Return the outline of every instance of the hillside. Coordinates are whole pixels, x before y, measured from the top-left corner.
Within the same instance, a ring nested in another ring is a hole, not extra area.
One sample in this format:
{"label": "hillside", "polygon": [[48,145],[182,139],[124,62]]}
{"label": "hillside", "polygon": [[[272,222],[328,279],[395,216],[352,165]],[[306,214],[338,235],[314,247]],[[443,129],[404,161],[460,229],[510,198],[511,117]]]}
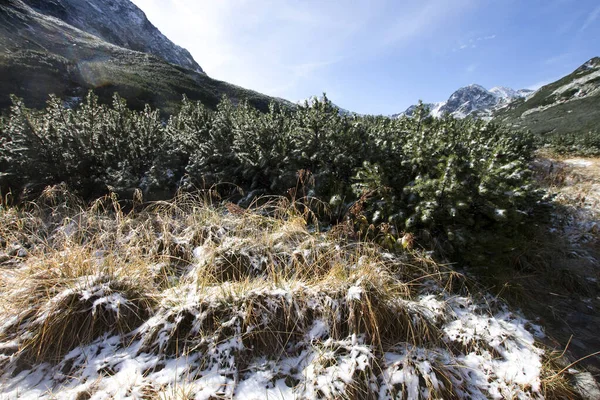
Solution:
{"label": "hillside", "polygon": [[516,128],[529,130],[535,134],[543,136],[550,134],[554,135],[581,134],[588,132],[598,132],[600,120],[600,58],[596,57],[591,59],[570,74],[552,83],[542,87],[529,97],[516,100],[495,114],[495,120]]}
{"label": "hillside", "polygon": [[265,110],[270,101],[279,100],[211,78],[202,73],[167,62],[157,56],[132,50],[112,44],[90,33],[81,30],[59,19],[36,11],[20,0],[10,0],[0,3],[0,110],[12,105],[8,94],[14,94],[25,99],[25,103],[30,107],[39,108],[44,106],[49,94],[53,93],[62,98],[81,98],[88,90],[93,89],[103,102],[110,102],[114,92],[118,92],[133,108],[140,109],[147,103],[154,107],[158,107],[165,113],[173,113],[183,94],[194,100],[199,100],[210,107],[215,107],[224,94],[235,102],[247,99],[257,108]]}
{"label": "hillside", "polygon": [[[283,113],[274,107],[267,113],[223,102],[215,112],[187,100],[165,125],[155,112],[132,112],[120,103],[101,107],[90,94],[80,108],[67,108],[55,98],[43,113],[30,111],[17,104],[8,119],[0,119],[0,176],[11,190],[0,205],[0,315],[0,398],[137,398],[420,399],[580,399],[573,386],[584,379],[587,390],[598,391],[591,374],[579,368],[598,365],[593,353],[598,340],[587,324],[596,319],[597,275],[580,270],[586,257],[575,242],[564,246],[562,230],[596,234],[587,212],[573,224],[552,224],[556,215],[570,218],[540,190],[531,177],[532,145],[527,136],[474,120],[398,118],[343,115],[325,98]],[[173,200],[146,202],[155,189],[180,189]],[[37,188],[45,188],[34,202],[17,202],[20,188],[29,195]],[[587,359],[575,366],[571,354]],[[573,192],[564,204],[579,203]],[[572,348],[564,348],[573,329]],[[543,174],[556,171],[542,164]],[[87,194],[83,199],[67,187]]]}
{"label": "hillside", "polygon": [[54,17],[85,32],[92,34],[109,43],[132,50],[154,55],[170,63],[198,72],[203,73],[202,69],[187,50],[176,45],[161,33],[146,17],[143,11],[129,0],[114,0],[110,1],[98,0],[81,1],[77,0],[22,0],[28,5],[37,11],[45,15]]}

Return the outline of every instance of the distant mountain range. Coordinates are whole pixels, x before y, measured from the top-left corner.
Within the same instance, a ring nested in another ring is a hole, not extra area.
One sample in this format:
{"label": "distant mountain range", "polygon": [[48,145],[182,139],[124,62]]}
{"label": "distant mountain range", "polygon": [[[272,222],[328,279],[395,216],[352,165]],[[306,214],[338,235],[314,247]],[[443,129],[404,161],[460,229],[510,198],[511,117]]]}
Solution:
{"label": "distant mountain range", "polygon": [[64,99],[79,99],[92,88],[103,102],[110,102],[114,92],[118,92],[134,108],[142,108],[146,103],[159,108],[166,114],[174,113],[184,93],[191,100],[199,100],[214,108],[224,94],[235,102],[246,99],[259,109],[266,110],[270,101],[283,101],[208,77],[187,51],[173,44],[150,23],[141,10],[128,0],[0,0],[0,109],[5,109],[11,105],[9,94],[14,94],[24,99],[27,106],[37,108],[44,106],[49,94],[53,93]]}
{"label": "distant mountain range", "polygon": [[[481,118],[490,119],[495,111],[513,101],[530,95],[534,91],[526,89],[516,90],[504,87],[495,87],[489,90],[477,84],[473,84],[468,86],[460,88],[451,95],[448,100],[442,102],[425,104],[430,110],[430,115],[436,117],[440,117],[445,114],[449,114],[457,118],[464,118],[468,116],[473,116]],[[416,108],[416,105],[412,105],[402,112],[391,116],[395,118],[405,115],[411,116]]]}
{"label": "distant mountain range", "polygon": [[[487,90],[479,85],[471,85],[456,90],[446,102],[425,104],[430,108],[430,116],[439,117],[447,113],[458,118],[470,116],[491,120],[516,129],[528,130],[537,135],[556,134],[573,134],[600,130],[600,56],[589,60],[568,75],[535,91],[525,89],[517,90],[501,87],[497,87]],[[411,116],[417,106],[412,106],[403,112],[392,116],[397,117],[404,115]]]}
{"label": "distant mountain range", "polygon": [[[224,95],[234,102],[246,100],[259,109],[266,110],[270,102],[275,101],[290,107],[296,106],[285,100],[268,96],[208,77],[188,51],[174,44],[152,25],[143,12],[129,0],[0,0],[0,110],[6,110],[11,104],[9,93],[25,99],[26,106],[37,108],[44,107],[50,93],[74,102],[93,89],[103,102],[110,102],[113,93],[118,92],[132,108],[142,108],[146,103],[161,109],[165,115],[176,111],[183,95],[193,100],[199,100],[209,107],[215,107]],[[516,90],[503,87],[495,87],[489,90],[474,84],[458,89],[444,102],[427,104],[433,117],[438,117],[447,113],[458,118],[469,116],[496,121],[515,128],[526,129],[538,134],[557,133],[572,133],[597,130],[600,125],[600,58],[595,57],[570,74],[534,92],[526,89]],[[391,116],[412,115],[416,106]],[[340,114],[357,114],[340,107]]]}
{"label": "distant mountain range", "polygon": [[[463,118],[468,116],[490,120],[517,129],[528,130],[537,135],[554,134],[573,134],[600,130],[600,56],[589,60],[568,75],[535,91],[527,89],[516,90],[504,87],[495,87],[489,90],[479,85],[474,84],[458,89],[445,102],[425,103],[433,117],[440,117],[447,113],[457,118]],[[417,106],[413,104],[403,112],[390,116],[395,119],[401,116],[412,116]],[[341,114],[357,114],[339,107]]]}

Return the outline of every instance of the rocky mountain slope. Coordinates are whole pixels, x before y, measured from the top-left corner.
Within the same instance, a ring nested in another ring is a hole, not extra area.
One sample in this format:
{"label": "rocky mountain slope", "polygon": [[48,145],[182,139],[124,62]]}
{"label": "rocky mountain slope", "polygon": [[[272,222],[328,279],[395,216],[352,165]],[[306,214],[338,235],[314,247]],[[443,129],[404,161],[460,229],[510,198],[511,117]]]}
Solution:
{"label": "rocky mountain slope", "polygon": [[[194,100],[200,100],[211,107],[215,106],[224,94],[235,102],[245,99],[260,109],[265,109],[273,98],[210,78],[200,71],[199,65],[195,70],[165,61],[162,57],[134,50],[114,44],[96,35],[95,31],[104,31],[103,36],[115,41],[111,33],[116,20],[107,25],[102,25],[102,20],[98,17],[87,32],[56,17],[38,11],[21,0],[2,0],[0,4],[0,109],[5,109],[11,105],[9,94],[14,94],[25,99],[26,106],[42,108],[51,92],[62,98],[83,96],[91,88],[100,96],[102,101],[109,102],[114,92],[118,92],[134,108],[141,108],[147,103],[167,113],[174,112],[183,95]],[[57,1],[39,3],[37,9],[50,8],[55,15],[61,10],[60,5],[71,11],[64,19],[74,21],[81,26],[88,17],[78,14],[85,10],[83,3],[94,9],[93,4],[99,6],[97,12],[108,9],[112,14],[111,7],[123,6],[126,1],[91,2]],[[138,46],[133,39],[128,45],[132,48]],[[133,38],[144,36],[139,31]],[[146,27],[146,31],[153,31]]]}
{"label": "rocky mountain slope", "polygon": [[94,35],[109,43],[135,51],[152,54],[174,64],[202,73],[202,69],[187,50],[176,45],[161,33],[146,17],[143,11],[131,2],[126,0],[24,0],[25,3],[40,13],[57,18],[70,25],[83,31]]}
{"label": "rocky mountain slope", "polygon": [[[516,90],[503,87],[495,87],[489,90],[479,85],[474,84],[460,88],[451,95],[448,100],[442,102],[425,104],[430,110],[431,115],[435,117],[440,117],[447,113],[458,118],[463,118],[469,116],[475,116],[483,118],[490,118],[495,110],[504,106],[516,99],[525,97],[534,91],[526,89]],[[392,116],[397,117],[404,115],[412,115],[417,105],[413,105],[403,112]]]}
{"label": "rocky mountain slope", "polygon": [[591,59],[570,74],[553,83],[542,87],[529,97],[516,100],[495,113],[496,120],[517,128],[530,130],[534,133],[539,135],[580,133],[598,130],[600,119],[600,56]]}

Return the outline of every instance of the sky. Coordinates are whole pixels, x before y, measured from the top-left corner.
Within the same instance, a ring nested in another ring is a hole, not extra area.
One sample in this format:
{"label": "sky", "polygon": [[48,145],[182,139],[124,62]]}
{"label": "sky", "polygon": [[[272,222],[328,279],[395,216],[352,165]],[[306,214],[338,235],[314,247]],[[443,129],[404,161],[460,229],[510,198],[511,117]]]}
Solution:
{"label": "sky", "polygon": [[571,72],[590,58],[600,55],[600,2],[595,0],[236,0],[132,0],[159,30],[175,43],[187,49],[209,76],[270,95],[296,101],[324,93],[338,106],[355,112],[369,114],[394,114],[419,101],[433,102],[446,100],[458,87],[476,83],[489,89],[495,86],[536,89]]}

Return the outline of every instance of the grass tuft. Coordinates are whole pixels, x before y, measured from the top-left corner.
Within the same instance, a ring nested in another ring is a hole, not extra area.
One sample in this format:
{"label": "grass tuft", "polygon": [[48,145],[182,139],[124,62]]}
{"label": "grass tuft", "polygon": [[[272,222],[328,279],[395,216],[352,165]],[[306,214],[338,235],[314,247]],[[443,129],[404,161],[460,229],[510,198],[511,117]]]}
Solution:
{"label": "grass tuft", "polygon": [[[368,241],[356,241],[342,230],[318,231],[311,223],[311,213],[275,198],[261,200],[253,210],[212,203],[212,196],[182,194],[172,201],[126,207],[110,195],[86,207],[59,188],[46,190],[43,198],[27,207],[3,209],[0,215],[7,249],[16,240],[29,240],[27,256],[15,256],[0,269],[0,310],[6,317],[0,324],[0,379],[9,394],[24,391],[20,380],[10,380],[18,374],[40,374],[47,396],[61,395],[122,397],[133,393],[159,398],[191,398],[206,394],[218,398],[232,398],[258,387],[262,396],[291,396],[297,398],[482,398],[494,396],[529,398],[564,393],[556,365],[540,362],[544,350],[535,344],[531,326],[497,300],[476,291],[477,287],[450,266],[435,263],[428,255],[412,249],[395,255]],[[523,370],[515,369],[514,359],[526,359],[530,366]]]}

